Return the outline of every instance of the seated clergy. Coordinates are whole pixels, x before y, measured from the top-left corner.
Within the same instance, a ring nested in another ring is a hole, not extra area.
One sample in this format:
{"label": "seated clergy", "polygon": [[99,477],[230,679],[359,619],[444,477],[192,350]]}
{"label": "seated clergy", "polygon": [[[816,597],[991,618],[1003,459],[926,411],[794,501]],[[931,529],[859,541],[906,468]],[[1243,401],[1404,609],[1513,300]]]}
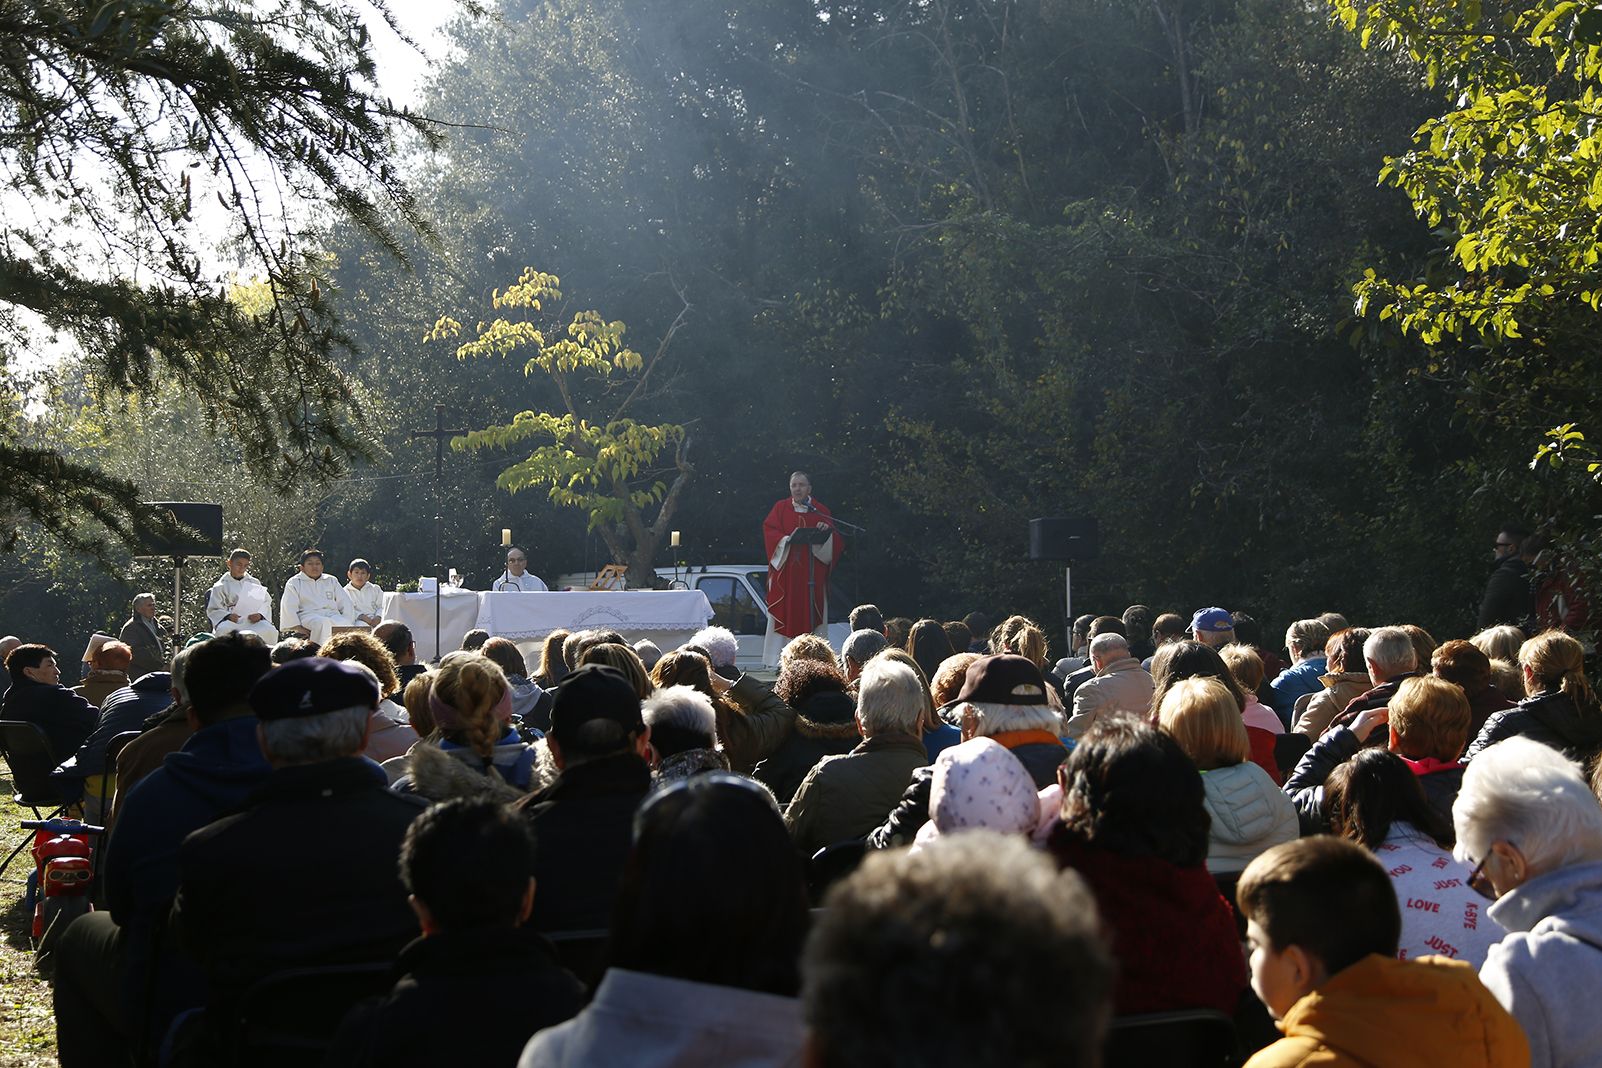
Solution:
{"label": "seated clergy", "polygon": [[281,604],[281,623],[284,633],[294,631],[320,645],[330,640],[335,626],[352,626],[358,623],[355,607],[337,579],[323,573],[324,563],[322,553],[317,549],[307,549],[301,554],[300,569],[286,584]]}
{"label": "seated clergy", "polygon": [[278,641],[278,631],[272,624],[272,600],[270,592],[249,571],[252,555],[244,548],[236,548],[229,556],[226,573],[213,585],[208,595],[206,612],[213,634],[220,636],[240,629],[254,633],[270,646]]}
{"label": "seated clergy", "polygon": [[358,621],[373,628],[383,621],[383,611],[384,591],[378,584],[371,581],[372,567],[366,559],[358,558],[352,560],[347,570],[348,583],[343,587],[353,605]]}

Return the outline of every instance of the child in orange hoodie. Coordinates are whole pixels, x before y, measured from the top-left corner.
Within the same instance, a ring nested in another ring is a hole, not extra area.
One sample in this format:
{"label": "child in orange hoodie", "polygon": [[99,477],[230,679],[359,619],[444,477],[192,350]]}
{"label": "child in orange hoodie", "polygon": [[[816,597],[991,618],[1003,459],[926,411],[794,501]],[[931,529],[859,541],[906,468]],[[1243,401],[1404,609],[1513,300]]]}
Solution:
{"label": "child in orange hoodie", "polygon": [[1236,895],[1247,921],[1252,985],[1286,1036],[1253,1056],[1244,1068],[1348,1068],[1414,1068],[1421,1065],[1449,1065],[1458,1068],[1525,1068],[1531,1063],[1526,1039],[1518,1024],[1483,987],[1471,965],[1437,957],[1397,960],[1401,921],[1395,894],[1385,870],[1368,851],[1348,841],[1322,835],[1282,844],[1261,854],[1243,872]]}

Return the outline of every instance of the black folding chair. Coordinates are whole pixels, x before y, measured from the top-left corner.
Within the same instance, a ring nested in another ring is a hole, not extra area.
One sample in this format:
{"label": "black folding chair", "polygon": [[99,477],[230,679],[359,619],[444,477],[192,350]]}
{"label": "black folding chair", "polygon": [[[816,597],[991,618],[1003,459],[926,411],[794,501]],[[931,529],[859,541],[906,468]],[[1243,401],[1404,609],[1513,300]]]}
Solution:
{"label": "black folding chair", "polygon": [[1238,1045],[1234,1021],[1224,1013],[1208,1010],[1182,1010],[1120,1017],[1112,1021],[1104,1046],[1103,1068],[1148,1068],[1159,1065],[1169,1068],[1230,1068],[1239,1063]]}
{"label": "black folding chair", "polygon": [[861,863],[867,852],[866,838],[855,838],[835,843],[818,850],[810,857],[806,865],[806,876],[810,900],[816,905],[821,903],[829,887],[853,872]]}
{"label": "black folding chair", "polygon": [[605,956],[610,932],[604,929],[542,932],[543,936],[552,943],[559,961],[583,983],[587,989],[593,992],[598,985],[605,968]]}
{"label": "black folding chair", "polygon": [[[0,757],[4,758],[17,791],[12,798],[13,802],[30,810],[34,819],[49,819],[66,811],[59,794],[49,776],[58,763],[48,738],[40,727],[30,722],[0,720]],[[23,835],[18,845],[0,866],[0,876],[20,852],[32,842],[33,834]],[[49,815],[41,815],[41,809],[46,809]]]}
{"label": "black folding chair", "polygon": [[233,1026],[236,1055],[232,1061],[235,1065],[320,1065],[346,1015],[359,1001],[389,993],[393,986],[393,963],[387,961],[289,969],[272,974],[254,983],[240,1000],[240,1008]]}
{"label": "black folding chair", "polygon": [[125,746],[140,735],[142,731],[132,730],[119,733],[111,738],[105,746],[99,796],[100,808],[98,815],[100,823],[108,823],[108,801],[115,795],[111,792],[115,782],[115,771],[117,757]]}
{"label": "black folding chair", "polygon": [[1300,760],[1311,749],[1312,741],[1306,735],[1295,731],[1289,731],[1275,737],[1274,760],[1283,778],[1288,778]]}

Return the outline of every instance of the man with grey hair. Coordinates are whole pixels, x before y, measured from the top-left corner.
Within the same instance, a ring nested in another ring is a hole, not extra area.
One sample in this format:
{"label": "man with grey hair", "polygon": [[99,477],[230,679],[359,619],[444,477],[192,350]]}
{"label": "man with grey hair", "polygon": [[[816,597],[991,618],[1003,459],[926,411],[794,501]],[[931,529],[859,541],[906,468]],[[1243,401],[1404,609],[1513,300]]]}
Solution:
{"label": "man with grey hair", "polygon": [[[1363,712],[1387,707],[1403,681],[1419,674],[1416,649],[1408,632],[1397,625],[1372,630],[1363,647],[1364,659],[1373,687],[1349,702],[1344,711],[1333,720],[1332,727],[1351,726]],[[1367,745],[1382,745],[1388,740],[1387,732],[1377,732],[1368,739]]]}
{"label": "man with grey hair", "polygon": [[[1062,716],[1050,705],[1045,679],[1033,662],[1022,656],[1001,654],[976,659],[968,668],[961,691],[953,703],[959,717],[962,741],[982,736],[993,738],[1011,752],[1030,774],[1038,789],[1056,783],[1057,769],[1068,753],[1060,736],[1065,728]],[[911,844],[919,828],[928,820],[934,768],[924,766],[915,771],[910,784],[886,820],[868,835],[868,846],[875,850]]]}
{"label": "man with grey hair", "polygon": [[149,672],[168,670],[169,658],[166,638],[156,620],[156,601],[154,595],[147,591],[135,596],[132,603],[132,616],[121,627],[118,638],[132,649],[134,655],[127,675],[134,680]]}
{"label": "man with grey hair", "polygon": [[1080,685],[1074,692],[1072,715],[1067,724],[1066,734],[1077,740],[1102,716],[1122,714],[1144,715],[1150,708],[1154,687],[1153,678],[1132,654],[1126,638],[1116,633],[1102,633],[1092,640],[1089,648],[1095,676]]}
{"label": "man with grey hair", "polygon": [[803,1009],[808,1030],[805,1063],[824,1068],[894,1063],[945,1066],[1048,1064],[1065,1068],[1082,1068],[1101,1063],[1100,1049],[1111,1010],[1113,958],[1100,930],[1095,899],[1076,872],[1062,871],[1023,840],[980,830],[953,837],[926,850],[873,855],[828,895],[826,908],[809,937],[803,961]]}
{"label": "man with grey hair", "polygon": [[1532,1065],[1547,1066],[1591,1064],[1602,1045],[1602,1017],[1583,1008],[1602,979],[1602,809],[1578,767],[1549,746],[1525,738],[1511,738],[1488,748],[1469,763],[1453,811],[1457,856],[1471,871],[1468,884],[1493,901],[1486,914],[1509,933],[1490,949],[1479,975],[1486,988],[1520,1023],[1529,1041]]}
{"label": "man with grey hair", "polygon": [[881,630],[865,629],[857,630],[850,634],[842,646],[841,665],[848,683],[853,683],[858,679],[869,660],[887,647],[888,643]]}
{"label": "man with grey hair", "polygon": [[784,819],[798,848],[807,856],[826,846],[862,836],[876,827],[904,793],[915,770],[928,764],[927,751],[919,733],[927,702],[923,686],[912,668],[896,661],[877,659],[866,665],[860,678],[856,720],[864,740],[847,754],[823,758],[807,775],[786,810]]}
{"label": "man with grey hair", "polygon": [[192,833],[179,852],[179,888],[171,919],[178,934],[206,972],[209,994],[202,1035],[188,1034],[179,1042],[184,1048],[229,1049],[228,1021],[235,1020],[241,996],[257,980],[284,969],[356,961],[389,961],[419,930],[396,867],[403,836],[426,803],[390,790],[383,770],[360,757],[379,698],[378,685],[351,664],[321,657],[292,661],[265,674],[249,693],[261,750],[273,770],[241,811]]}

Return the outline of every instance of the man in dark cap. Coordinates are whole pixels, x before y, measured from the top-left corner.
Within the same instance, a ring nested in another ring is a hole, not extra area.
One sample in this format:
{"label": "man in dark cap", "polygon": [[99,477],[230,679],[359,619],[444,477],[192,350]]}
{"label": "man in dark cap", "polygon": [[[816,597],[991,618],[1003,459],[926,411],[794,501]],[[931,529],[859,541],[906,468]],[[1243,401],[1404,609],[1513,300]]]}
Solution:
{"label": "man in dark cap", "polygon": [[247,800],[243,810],[200,829],[185,839],[179,854],[179,890],[171,919],[186,948],[205,968],[210,991],[203,1031],[187,1034],[183,1047],[228,1038],[223,1030],[250,984],[283,969],[339,963],[390,961],[419,930],[396,866],[406,829],[425,807],[423,801],[392,792],[380,767],[360,757],[379,696],[375,682],[355,665],[319,657],[293,661],[265,674],[250,692],[261,750],[273,770]]}
{"label": "man in dark cap", "polygon": [[551,785],[519,802],[535,830],[538,845],[535,875],[539,891],[531,923],[539,931],[606,929],[631,843],[633,815],[652,782],[647,757],[650,732],[642,717],[640,700],[631,682],[616,668],[588,663],[567,675],[555,695],[547,744],[561,773]]}

